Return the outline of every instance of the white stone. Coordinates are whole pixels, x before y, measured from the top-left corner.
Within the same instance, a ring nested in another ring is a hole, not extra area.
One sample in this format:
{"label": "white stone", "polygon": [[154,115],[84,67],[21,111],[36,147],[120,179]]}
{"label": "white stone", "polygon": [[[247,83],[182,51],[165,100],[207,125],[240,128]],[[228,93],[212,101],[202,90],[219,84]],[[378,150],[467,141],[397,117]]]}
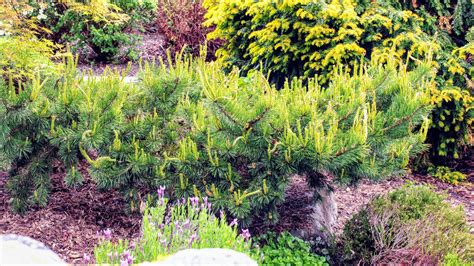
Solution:
{"label": "white stone", "polygon": [[38,265],[67,265],[60,257],[40,242],[28,237],[11,234],[0,236],[0,265],[17,265],[21,264]]}
{"label": "white stone", "polygon": [[227,249],[211,248],[205,249],[189,249],[180,251],[175,254],[168,257],[164,260],[159,262],[144,263],[140,265],[155,265],[159,266],[163,265],[184,266],[184,265],[188,266],[221,265],[229,266],[233,265],[248,266],[257,266],[258,264],[247,255],[236,251]]}

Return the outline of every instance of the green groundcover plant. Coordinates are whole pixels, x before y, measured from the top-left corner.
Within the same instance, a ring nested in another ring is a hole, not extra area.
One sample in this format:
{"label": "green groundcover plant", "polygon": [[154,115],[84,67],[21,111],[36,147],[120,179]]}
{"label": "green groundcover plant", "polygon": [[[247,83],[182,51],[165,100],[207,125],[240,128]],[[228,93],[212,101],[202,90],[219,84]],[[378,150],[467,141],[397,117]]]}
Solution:
{"label": "green groundcover plant", "polygon": [[263,265],[306,265],[329,266],[325,257],[320,256],[311,253],[311,246],[303,240],[293,236],[286,232],[278,236],[273,233],[269,233],[258,237],[257,240],[264,243],[260,249],[256,249],[253,251],[256,256],[260,255],[263,259],[261,263]]}

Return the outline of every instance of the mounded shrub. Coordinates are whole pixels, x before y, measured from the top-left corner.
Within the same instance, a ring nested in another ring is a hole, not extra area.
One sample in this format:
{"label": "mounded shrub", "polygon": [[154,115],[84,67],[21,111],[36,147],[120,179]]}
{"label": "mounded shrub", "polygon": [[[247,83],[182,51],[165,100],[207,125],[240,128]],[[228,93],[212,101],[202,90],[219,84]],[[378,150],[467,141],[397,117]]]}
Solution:
{"label": "mounded shrub", "polygon": [[426,53],[427,43],[419,36],[423,35],[419,26],[421,19],[412,12],[397,10],[386,5],[371,4],[362,9],[353,0],[313,1],[298,0],[294,1],[257,1],[207,0],[202,4],[208,9],[206,25],[215,26],[215,30],[208,35],[209,39],[221,38],[227,41],[217,52],[218,58],[227,66],[238,66],[245,71],[262,68],[264,72],[270,72],[271,81],[281,85],[287,79],[297,76],[312,77],[318,74],[318,82],[326,85],[341,65],[348,66],[349,71],[365,57],[369,58],[377,46],[391,47],[396,46],[401,47],[396,51],[402,55],[409,53],[414,55]]}
{"label": "mounded shrub", "polygon": [[376,264],[386,262],[388,256],[393,261],[404,261],[403,258],[396,258],[397,254],[402,257],[408,254],[413,257],[413,262],[419,262],[433,260],[442,262],[446,256],[450,257],[455,256],[458,261],[466,263],[474,259],[474,239],[469,229],[463,208],[450,206],[445,200],[445,196],[436,193],[430,188],[423,185],[408,184],[388,194],[375,199],[346,223],[342,238],[344,249],[345,259],[350,262],[359,262],[365,264]]}
{"label": "mounded shrub", "polygon": [[207,196],[217,210],[224,210],[247,225],[253,216],[261,215],[271,222],[278,219],[276,205],[282,201],[289,176],[296,174],[306,175],[310,186],[315,187],[322,186],[325,174],[330,173],[349,183],[363,177],[377,178],[401,173],[405,170],[411,157],[425,149],[424,141],[428,124],[426,118],[430,109],[428,92],[433,85],[429,80],[432,73],[428,65],[422,64],[413,71],[406,71],[405,65],[391,64],[384,66],[375,64],[362,67],[352,76],[346,73],[336,74],[329,89],[323,89],[310,79],[305,86],[302,80],[296,80],[277,91],[259,72],[242,77],[237,70],[225,75],[219,64],[176,58],[176,64],[145,64],[139,84],[125,84],[119,75],[108,72],[101,78],[83,79],[74,75],[74,63],[65,64],[58,77],[50,76],[46,82],[35,79],[20,88],[3,84],[0,93],[2,115],[0,147],[12,163],[9,185],[15,210],[21,210],[32,204],[46,205],[52,160],[60,160],[68,170],[65,180],[69,185],[80,184],[82,178],[75,167],[80,159],[85,158],[91,166],[90,172],[99,189],[119,189],[130,202],[131,211],[137,211],[145,194],[161,185],[166,185],[171,189],[173,198]]}

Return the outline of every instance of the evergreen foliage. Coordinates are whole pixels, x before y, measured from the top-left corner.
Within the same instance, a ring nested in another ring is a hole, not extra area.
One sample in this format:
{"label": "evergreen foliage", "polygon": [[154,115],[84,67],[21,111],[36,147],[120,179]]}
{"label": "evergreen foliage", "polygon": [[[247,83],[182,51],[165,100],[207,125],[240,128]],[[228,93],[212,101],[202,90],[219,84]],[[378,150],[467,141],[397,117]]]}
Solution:
{"label": "evergreen foliage", "polygon": [[[410,11],[398,10],[386,5],[371,4],[366,6],[359,5],[353,0],[314,1],[298,0],[272,1],[257,1],[207,0],[202,4],[208,9],[206,25],[215,25],[215,30],[208,35],[209,39],[221,38],[227,41],[217,52],[217,56],[228,66],[236,65],[247,71],[260,68],[271,73],[271,80],[281,85],[285,79],[297,76],[313,77],[317,73],[320,84],[326,84],[337,71],[341,64],[348,65],[349,69],[365,57],[369,57],[377,46],[391,48],[396,45],[399,56],[409,54],[413,56],[424,55],[432,44],[424,39],[420,26],[422,19]],[[383,49],[379,54],[387,54]]]}
{"label": "evergreen foliage", "polygon": [[296,79],[278,92],[260,73],[243,76],[236,70],[226,75],[219,64],[177,57],[174,64],[144,64],[139,84],[127,84],[122,81],[120,75],[108,72],[98,79],[85,79],[75,76],[74,62],[67,61],[58,77],[51,76],[46,80],[35,79],[20,88],[10,84],[1,84],[1,131],[0,147],[12,163],[9,186],[15,210],[22,210],[29,205],[46,204],[49,185],[50,164],[54,160],[60,160],[68,170],[65,183],[73,185],[83,179],[75,167],[79,158],[85,158],[91,165],[91,174],[98,187],[104,189],[119,189],[131,203],[131,210],[137,210],[145,192],[163,185],[171,187],[173,197],[193,196],[208,197],[217,210],[223,210],[240,219],[246,225],[254,215],[264,215],[270,222],[278,219],[276,205],[282,201],[288,178],[293,174],[306,175],[311,187],[324,185],[324,175],[331,174],[346,182],[355,181],[361,177],[377,178],[400,173],[406,168],[410,158],[425,149],[423,142],[428,125],[427,115],[430,109],[429,92],[433,85],[429,64],[422,64],[413,71],[407,71],[405,66],[393,62],[383,66],[375,63],[357,68],[353,76],[346,73],[337,73],[328,89],[322,89],[313,78],[306,82]]}
{"label": "evergreen foliage", "polygon": [[[461,158],[466,147],[471,144],[468,139],[472,130],[472,95],[474,70],[472,57],[474,52],[471,40],[472,35],[468,29],[472,29],[472,4],[461,1],[453,6],[450,2],[434,0],[424,2],[410,1],[386,1],[318,0],[252,1],[206,0],[203,5],[208,9],[206,25],[215,25],[215,30],[208,35],[209,39],[221,38],[227,41],[217,52],[217,58],[229,68],[236,65],[242,68],[244,72],[260,69],[270,73],[270,81],[281,87],[285,80],[297,76],[311,77],[316,74],[320,84],[326,87],[341,65],[348,66],[344,70],[349,71],[362,61],[376,59],[383,63],[395,54],[399,60],[433,58],[432,66],[438,70],[436,81],[441,92],[435,92],[432,101],[435,108],[432,118],[434,122],[427,142],[433,146],[430,154],[436,163],[445,164],[451,160]],[[444,117],[448,114],[458,118],[443,122],[441,127],[438,121],[440,117]],[[447,19],[451,32],[443,28],[443,18]],[[431,15],[438,12],[439,20]],[[408,67],[415,67],[415,60]]]}

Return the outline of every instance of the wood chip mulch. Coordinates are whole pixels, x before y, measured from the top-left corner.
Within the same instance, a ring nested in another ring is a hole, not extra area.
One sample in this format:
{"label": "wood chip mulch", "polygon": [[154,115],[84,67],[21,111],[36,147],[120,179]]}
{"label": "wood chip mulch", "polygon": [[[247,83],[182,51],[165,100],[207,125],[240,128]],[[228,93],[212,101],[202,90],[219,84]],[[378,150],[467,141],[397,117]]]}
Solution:
{"label": "wood chip mulch", "polygon": [[6,173],[0,173],[0,234],[17,234],[31,237],[42,242],[59,254],[62,259],[69,263],[81,263],[84,253],[92,254],[94,245],[98,244],[98,237],[97,232],[111,227],[114,238],[126,238],[131,239],[139,234],[141,219],[140,215],[130,215],[125,212],[125,203],[120,194],[114,191],[98,192],[94,184],[87,175],[87,171],[84,164],[81,170],[86,178],[82,187],[77,190],[66,187],[63,181],[64,174],[60,171],[51,175],[52,189],[47,207],[43,208],[34,208],[23,215],[15,214],[11,211],[8,203],[9,197],[5,185],[8,178]]}

